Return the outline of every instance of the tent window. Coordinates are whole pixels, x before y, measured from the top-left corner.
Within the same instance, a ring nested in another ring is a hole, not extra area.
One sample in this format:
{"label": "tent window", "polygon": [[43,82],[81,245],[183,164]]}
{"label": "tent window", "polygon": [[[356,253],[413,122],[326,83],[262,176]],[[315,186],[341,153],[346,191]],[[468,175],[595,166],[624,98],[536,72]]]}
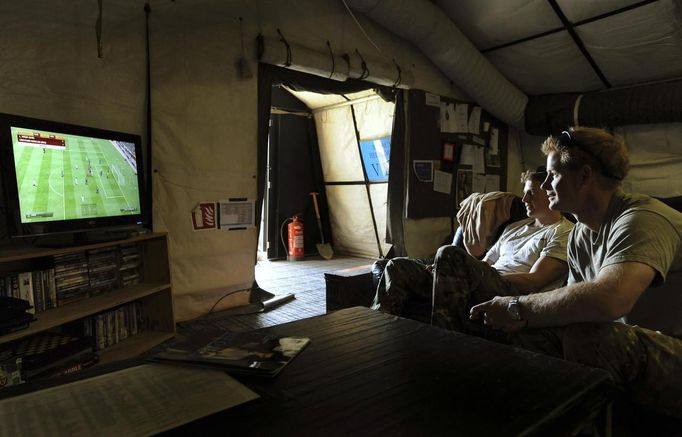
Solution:
{"label": "tent window", "polygon": [[364,140],[360,142],[363,163],[368,180],[372,182],[388,182],[390,151],[390,136],[382,138],[373,140]]}

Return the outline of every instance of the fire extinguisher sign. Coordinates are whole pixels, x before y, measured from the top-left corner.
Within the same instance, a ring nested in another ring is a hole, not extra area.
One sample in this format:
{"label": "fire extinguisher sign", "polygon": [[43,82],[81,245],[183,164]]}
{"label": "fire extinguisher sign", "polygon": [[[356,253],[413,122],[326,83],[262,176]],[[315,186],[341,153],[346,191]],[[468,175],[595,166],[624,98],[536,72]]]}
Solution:
{"label": "fire extinguisher sign", "polygon": [[216,202],[201,202],[192,210],[192,220],[193,230],[197,231],[202,230],[216,229],[217,225],[216,218]]}

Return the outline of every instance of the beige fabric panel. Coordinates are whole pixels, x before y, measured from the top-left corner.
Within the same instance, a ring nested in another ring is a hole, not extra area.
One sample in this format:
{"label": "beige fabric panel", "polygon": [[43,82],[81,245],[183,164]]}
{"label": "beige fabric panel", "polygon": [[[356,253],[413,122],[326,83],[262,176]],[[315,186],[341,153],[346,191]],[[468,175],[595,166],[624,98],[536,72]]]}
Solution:
{"label": "beige fabric panel", "polygon": [[391,135],[393,123],[395,103],[391,102],[387,102],[377,96],[377,98],[359,103],[353,105],[356,117],[358,130],[361,140],[382,138]]}
{"label": "beige fabric panel", "polygon": [[344,254],[362,257],[375,258],[379,256],[367,197],[367,193],[364,185],[338,185],[325,187],[328,200],[334,250]]}
{"label": "beige fabric panel", "polygon": [[622,135],[628,147],[631,167],[628,175],[622,184],[625,191],[646,194],[659,197],[670,197],[682,195],[682,178],[680,178],[680,169],[682,165],[682,156],[679,151],[682,147],[682,123],[673,123],[669,124],[640,125],[617,128],[616,132]]}
{"label": "beige fabric panel", "polygon": [[98,10],[97,2],[83,1],[55,0],[54,1],[0,2],[0,52],[3,60],[0,72],[0,112],[9,113],[143,135],[144,127],[144,19],[140,5],[129,2],[114,2],[107,4],[108,12],[103,18],[103,27],[108,29],[103,43],[103,58],[98,58],[94,26]]}
{"label": "beige fabric panel", "polygon": [[[231,42],[239,39],[238,28],[226,28],[216,25],[203,26],[201,33],[188,26],[184,16],[170,9],[155,12],[154,23],[160,31],[153,40],[153,99],[155,116],[153,128],[154,156],[154,230],[169,232],[171,262],[177,319],[184,320],[205,313],[225,294],[250,288],[254,277],[257,240],[256,228],[234,231],[216,230],[192,231],[190,214],[199,202],[216,201],[235,197],[255,199],[257,110],[255,98],[246,98],[257,94],[255,80],[243,81],[238,78],[230,57],[215,55],[234,51]],[[211,10],[195,11],[196,19],[205,19],[210,24]],[[222,300],[221,304],[228,306],[236,296]],[[242,304],[248,302],[248,293],[240,299]],[[237,110],[234,102],[240,102]]]}
{"label": "beige fabric panel", "polygon": [[350,106],[344,106],[339,108],[320,112],[314,115],[320,150],[320,155],[325,182],[360,181],[364,180],[358,146],[355,133]]}

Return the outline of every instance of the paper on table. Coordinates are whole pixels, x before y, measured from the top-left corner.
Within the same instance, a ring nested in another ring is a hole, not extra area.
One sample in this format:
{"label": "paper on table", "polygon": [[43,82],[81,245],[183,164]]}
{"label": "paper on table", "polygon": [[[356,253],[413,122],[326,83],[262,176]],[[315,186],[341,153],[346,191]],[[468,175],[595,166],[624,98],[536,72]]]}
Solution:
{"label": "paper on table", "polygon": [[0,420],[3,435],[24,436],[43,436],[62,435],[77,436],[108,435],[113,436],[150,435],[171,429],[194,420],[257,398],[258,395],[223,372],[209,369],[151,364],[147,364],[5,399],[0,402]]}
{"label": "paper on table", "polygon": [[453,174],[439,170],[435,170],[434,172],[433,187],[434,191],[441,192],[441,193],[450,194],[452,184],[452,180]]}

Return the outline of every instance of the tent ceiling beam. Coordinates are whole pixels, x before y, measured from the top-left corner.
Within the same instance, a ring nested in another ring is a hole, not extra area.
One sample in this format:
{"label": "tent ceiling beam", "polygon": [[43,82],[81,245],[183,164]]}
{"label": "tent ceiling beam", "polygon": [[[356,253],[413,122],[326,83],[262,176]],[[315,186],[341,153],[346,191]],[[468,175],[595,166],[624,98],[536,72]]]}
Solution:
{"label": "tent ceiling beam", "polygon": [[547,0],[550,5],[564,26],[573,41],[600,80],[606,88],[611,88],[612,86],[591,55],[586,48],[582,40],[575,30],[574,26],[567,18],[561,9],[556,0]]}
{"label": "tent ceiling beam", "polygon": [[[625,12],[644,6],[659,0],[645,0],[601,14],[571,23],[574,28],[587,24]],[[562,26],[512,41],[495,46],[489,47],[481,50],[481,53],[487,53],[502,49],[530,41],[566,30],[566,28]]]}

